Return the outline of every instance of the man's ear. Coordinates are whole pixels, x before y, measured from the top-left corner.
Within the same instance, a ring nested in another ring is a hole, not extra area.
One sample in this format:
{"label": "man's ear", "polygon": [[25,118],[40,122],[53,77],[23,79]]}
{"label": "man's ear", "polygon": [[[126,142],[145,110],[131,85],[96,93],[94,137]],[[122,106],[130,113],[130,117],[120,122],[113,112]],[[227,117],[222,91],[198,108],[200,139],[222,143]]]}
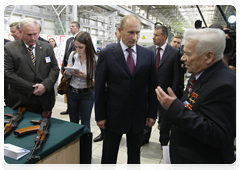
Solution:
{"label": "man's ear", "polygon": [[119,27],[118,26],[118,30],[121,35],[121,28]]}
{"label": "man's ear", "polygon": [[205,60],[207,64],[211,64],[214,60],[214,53],[211,51],[207,51],[205,54]]}
{"label": "man's ear", "polygon": [[164,35],[165,39],[166,41],[167,39],[167,35]]}

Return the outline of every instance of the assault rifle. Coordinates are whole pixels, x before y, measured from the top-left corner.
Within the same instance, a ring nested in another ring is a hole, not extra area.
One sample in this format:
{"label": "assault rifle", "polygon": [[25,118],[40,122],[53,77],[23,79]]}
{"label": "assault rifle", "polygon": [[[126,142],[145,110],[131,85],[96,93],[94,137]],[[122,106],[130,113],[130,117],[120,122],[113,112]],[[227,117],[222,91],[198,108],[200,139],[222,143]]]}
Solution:
{"label": "assault rifle", "polygon": [[51,111],[44,111],[42,114],[42,120],[33,120],[29,121],[32,123],[41,124],[39,125],[30,127],[26,127],[21,129],[15,130],[14,133],[15,135],[20,136],[30,133],[35,132],[37,132],[37,136],[35,139],[33,148],[32,148],[29,156],[27,160],[28,160],[29,163],[32,159],[40,159],[40,156],[34,156],[34,152],[39,149],[40,149],[42,144],[45,140],[48,133],[49,133],[49,129],[50,125],[51,122],[49,118],[51,117]]}
{"label": "assault rifle", "polygon": [[4,130],[4,136],[8,135],[16,126],[17,128],[17,126],[23,117],[23,111],[24,113],[26,111],[26,107],[19,107],[16,114],[12,115],[14,114],[6,114],[4,115],[11,118],[9,119],[4,119],[4,125],[5,123]]}

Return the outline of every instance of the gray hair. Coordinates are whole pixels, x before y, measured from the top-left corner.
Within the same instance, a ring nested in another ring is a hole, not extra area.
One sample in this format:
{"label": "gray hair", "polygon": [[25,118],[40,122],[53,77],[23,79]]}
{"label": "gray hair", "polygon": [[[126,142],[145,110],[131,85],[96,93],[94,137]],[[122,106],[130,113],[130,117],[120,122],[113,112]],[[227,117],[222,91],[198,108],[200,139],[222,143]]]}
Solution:
{"label": "gray hair", "polygon": [[23,30],[24,26],[29,25],[36,25],[38,28],[38,25],[37,21],[32,18],[24,18],[19,21],[19,25],[21,32]]}
{"label": "gray hair", "polygon": [[189,29],[184,32],[184,39],[187,40],[189,39],[198,41],[196,46],[195,49],[198,55],[202,55],[206,52],[208,51],[212,51],[214,54],[214,58],[218,60],[222,59],[226,44],[226,38],[224,33],[222,30],[209,28],[204,28],[206,29]]}

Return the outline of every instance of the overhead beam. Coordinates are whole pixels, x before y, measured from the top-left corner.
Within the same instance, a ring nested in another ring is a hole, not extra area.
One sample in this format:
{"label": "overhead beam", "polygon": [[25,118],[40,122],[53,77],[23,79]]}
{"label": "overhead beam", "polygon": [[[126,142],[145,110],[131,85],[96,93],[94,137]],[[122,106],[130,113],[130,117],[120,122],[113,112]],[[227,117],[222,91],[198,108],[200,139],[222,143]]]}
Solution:
{"label": "overhead beam", "polygon": [[137,14],[132,11],[126,9],[118,5],[105,5],[108,7],[112,8],[114,10],[118,11],[120,15],[125,16],[125,15],[129,15],[131,14],[137,16],[142,24],[149,26],[152,28],[154,28],[154,22],[153,22],[149,20],[148,20],[140,15]]}

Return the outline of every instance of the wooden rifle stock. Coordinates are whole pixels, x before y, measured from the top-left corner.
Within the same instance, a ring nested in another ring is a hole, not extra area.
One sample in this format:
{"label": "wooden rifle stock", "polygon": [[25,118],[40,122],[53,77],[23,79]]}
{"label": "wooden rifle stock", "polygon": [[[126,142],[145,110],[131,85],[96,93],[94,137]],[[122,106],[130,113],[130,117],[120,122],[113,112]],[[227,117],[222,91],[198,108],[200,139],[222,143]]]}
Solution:
{"label": "wooden rifle stock", "polygon": [[14,133],[15,135],[20,136],[31,133],[36,132],[39,130],[40,126],[41,125],[37,125],[37,126],[26,127],[21,129],[15,130]]}
{"label": "wooden rifle stock", "polygon": [[16,126],[17,128],[18,123],[20,122],[23,117],[23,114],[22,113],[26,111],[27,108],[25,107],[19,107],[16,114],[12,115],[14,114],[5,114],[5,116],[10,117],[12,118],[7,120],[6,121],[6,125],[4,127],[4,136],[5,136],[11,132]]}
{"label": "wooden rifle stock", "polygon": [[15,116],[12,114],[4,114],[4,116],[11,117]]}

